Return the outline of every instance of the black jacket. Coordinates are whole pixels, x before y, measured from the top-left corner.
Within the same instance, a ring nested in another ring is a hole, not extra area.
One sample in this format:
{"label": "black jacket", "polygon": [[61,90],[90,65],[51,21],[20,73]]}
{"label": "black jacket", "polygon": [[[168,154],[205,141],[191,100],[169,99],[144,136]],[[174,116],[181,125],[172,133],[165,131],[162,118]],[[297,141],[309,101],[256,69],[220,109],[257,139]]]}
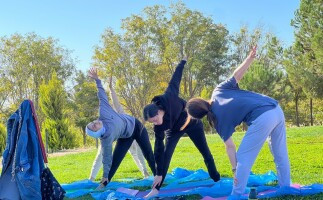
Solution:
{"label": "black jacket", "polygon": [[164,94],[156,96],[151,101],[162,108],[165,112],[163,119],[163,124],[154,126],[155,138],[155,146],[154,153],[157,166],[157,175],[163,175],[164,147],[164,141],[165,133],[178,132],[185,122],[187,117],[187,113],[185,109],[186,101],[179,97],[179,89],[183,71],[186,61],[182,60],[176,68],[174,73]]}

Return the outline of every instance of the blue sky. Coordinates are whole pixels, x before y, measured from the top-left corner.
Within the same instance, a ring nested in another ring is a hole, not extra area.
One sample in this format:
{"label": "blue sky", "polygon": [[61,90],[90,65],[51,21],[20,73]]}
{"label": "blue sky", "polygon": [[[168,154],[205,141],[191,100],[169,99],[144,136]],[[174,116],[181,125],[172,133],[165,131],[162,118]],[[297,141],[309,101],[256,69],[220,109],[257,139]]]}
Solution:
{"label": "blue sky", "polygon": [[[75,0],[19,0],[0,1],[0,36],[9,36],[15,33],[24,34],[30,32],[34,32],[43,37],[51,36],[59,40],[59,45],[64,47],[73,51],[72,56],[78,59],[77,68],[84,71],[90,67],[93,53],[93,47],[98,44],[100,40],[100,36],[107,27],[110,27],[117,32],[120,32],[121,20],[133,14],[139,14],[144,7],[159,4],[166,6],[175,1],[163,0]],[[231,34],[238,31],[241,26],[246,24],[251,28],[261,25],[267,30],[269,30],[279,37],[283,42],[285,46],[291,45],[294,39],[293,33],[293,29],[290,25],[290,21],[294,16],[295,10],[299,8],[300,0],[183,0],[187,7],[193,10],[197,10],[212,18],[215,22],[225,24]]]}

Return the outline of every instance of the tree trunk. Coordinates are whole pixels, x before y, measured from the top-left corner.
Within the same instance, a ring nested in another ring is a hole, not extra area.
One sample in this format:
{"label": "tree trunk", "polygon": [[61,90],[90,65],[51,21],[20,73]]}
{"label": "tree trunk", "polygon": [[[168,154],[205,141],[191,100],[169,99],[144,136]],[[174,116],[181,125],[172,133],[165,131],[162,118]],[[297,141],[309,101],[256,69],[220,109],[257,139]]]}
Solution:
{"label": "tree trunk", "polygon": [[184,73],[184,94],[186,97],[187,93],[187,77]]}
{"label": "tree trunk", "polygon": [[311,126],[313,126],[313,105],[312,98],[310,98],[310,114],[311,122]]}
{"label": "tree trunk", "polygon": [[192,98],[193,96],[193,79],[191,75],[189,75],[189,97]]}
{"label": "tree trunk", "polygon": [[84,132],[82,128],[81,130],[83,137],[83,144],[84,148],[86,144],[86,135],[85,130]]}
{"label": "tree trunk", "polygon": [[296,123],[297,127],[301,126],[299,124],[299,115],[298,108],[299,94],[297,91],[295,94],[295,104],[296,118]]}

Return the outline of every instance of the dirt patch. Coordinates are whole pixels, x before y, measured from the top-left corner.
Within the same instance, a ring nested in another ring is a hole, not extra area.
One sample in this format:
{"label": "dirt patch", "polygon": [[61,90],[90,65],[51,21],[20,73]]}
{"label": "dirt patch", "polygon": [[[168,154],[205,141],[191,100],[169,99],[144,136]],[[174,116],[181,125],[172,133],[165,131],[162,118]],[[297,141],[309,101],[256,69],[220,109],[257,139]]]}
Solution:
{"label": "dirt patch", "polygon": [[[96,148],[90,147],[92,148],[84,148],[74,149],[62,150],[57,152],[51,153],[48,154],[48,157],[55,157],[62,156],[70,154],[74,154],[78,153],[87,152],[92,150]],[[2,157],[0,157],[0,167],[2,163]]]}
{"label": "dirt patch", "polygon": [[48,154],[48,157],[55,157],[62,156],[70,154],[74,154],[78,153],[87,152],[92,150],[95,148],[81,148],[79,149],[74,149],[62,150],[57,152],[51,153]]}

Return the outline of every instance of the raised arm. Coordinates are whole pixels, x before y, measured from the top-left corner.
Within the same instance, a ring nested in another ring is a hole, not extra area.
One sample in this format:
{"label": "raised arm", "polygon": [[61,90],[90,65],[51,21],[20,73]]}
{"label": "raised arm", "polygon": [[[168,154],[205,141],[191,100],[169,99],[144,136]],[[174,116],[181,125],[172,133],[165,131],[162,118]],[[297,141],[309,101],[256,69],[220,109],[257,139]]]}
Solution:
{"label": "raised arm", "polygon": [[104,118],[109,112],[114,111],[110,104],[109,105],[108,97],[102,85],[101,81],[98,77],[97,70],[96,68],[91,68],[88,73],[89,77],[90,77],[95,80],[98,90],[98,94],[100,110],[100,117],[102,117]]}
{"label": "raised arm", "polygon": [[180,84],[182,77],[183,70],[187,59],[185,56],[177,66],[174,73],[173,74],[168,86],[165,93],[172,93],[178,96],[179,94],[179,90]]}
{"label": "raised arm", "polygon": [[113,105],[115,109],[118,113],[124,114],[125,113],[123,108],[122,107],[122,106],[119,101],[116,93],[114,89],[113,90],[112,77],[110,77],[109,85],[110,93],[112,99]]}
{"label": "raised arm", "polygon": [[254,46],[248,56],[239,66],[233,73],[233,75],[235,78],[237,82],[238,83],[243,77],[247,70],[250,66],[256,56],[256,52],[257,46]]}

